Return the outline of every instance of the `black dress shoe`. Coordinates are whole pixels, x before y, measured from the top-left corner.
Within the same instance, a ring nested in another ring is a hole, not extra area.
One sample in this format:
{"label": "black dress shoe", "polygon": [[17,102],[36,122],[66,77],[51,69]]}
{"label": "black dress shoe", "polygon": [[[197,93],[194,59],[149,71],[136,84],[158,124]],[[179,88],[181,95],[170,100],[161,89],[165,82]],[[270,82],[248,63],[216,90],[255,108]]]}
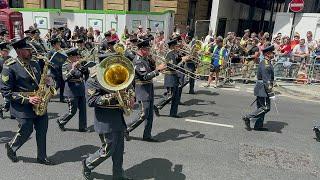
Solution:
{"label": "black dress shoe", "polygon": [[185,103],[179,102],[179,105],[185,105]]}
{"label": "black dress shoe", "polygon": [[59,120],[55,121],[57,122],[58,126],[61,131],[66,131],[64,125],[61,124]]}
{"label": "black dress shoe", "polygon": [[91,176],[91,170],[87,167],[86,163],[86,159],[82,160],[82,162],[83,169],[82,170],[82,174],[85,180],[92,180],[93,178]]}
{"label": "black dress shoe", "polygon": [[197,94],[193,91],[191,92],[188,93],[190,94]]}
{"label": "black dress shoe", "polygon": [[268,128],[264,128],[263,127],[259,128],[254,128],[255,131],[268,131]]}
{"label": "black dress shoe", "polygon": [[82,128],[77,131],[79,132],[90,132],[90,130],[86,128],[82,129]]}
{"label": "black dress shoe", "polygon": [[7,151],[7,155],[10,160],[15,163],[16,162],[18,162],[18,159],[15,152],[12,150],[8,143],[7,144],[6,142],[5,147]]}
{"label": "black dress shoe", "polygon": [[143,138],[143,141],[150,142],[159,142],[159,140],[154,139],[151,137],[147,138]]}
{"label": "black dress shoe", "polygon": [[160,115],[158,107],[155,105],[154,104],[154,109],[155,115],[159,117]]}
{"label": "black dress shoe", "polygon": [[3,111],[4,110],[0,109],[0,118],[3,119],[4,119]]}
{"label": "black dress shoe", "polygon": [[320,142],[320,132],[319,127],[314,127],[313,130],[315,132],[316,138],[317,141]]}
{"label": "black dress shoe", "polygon": [[129,133],[129,131],[125,130],[124,135],[124,137],[126,141],[130,141],[131,139]]}
{"label": "black dress shoe", "polygon": [[56,164],[47,158],[41,159],[37,158],[37,162],[40,164],[51,166]]}
{"label": "black dress shoe", "polygon": [[169,115],[169,117],[178,118],[182,118],[182,116],[178,115]]}
{"label": "black dress shoe", "polygon": [[242,119],[245,123],[246,128],[249,132],[250,131],[252,130],[250,126],[250,119],[246,117],[243,117]]}

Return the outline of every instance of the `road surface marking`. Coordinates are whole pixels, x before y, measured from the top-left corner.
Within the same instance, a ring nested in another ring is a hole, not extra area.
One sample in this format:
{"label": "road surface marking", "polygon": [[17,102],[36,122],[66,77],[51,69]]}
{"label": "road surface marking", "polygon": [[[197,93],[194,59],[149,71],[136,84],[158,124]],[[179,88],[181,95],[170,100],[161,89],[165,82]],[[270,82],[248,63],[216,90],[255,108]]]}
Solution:
{"label": "road surface marking", "polygon": [[231,128],[235,128],[234,127],[233,125],[222,124],[209,122],[203,121],[194,120],[190,119],[185,119],[186,122],[190,122],[204,124],[218,126]]}

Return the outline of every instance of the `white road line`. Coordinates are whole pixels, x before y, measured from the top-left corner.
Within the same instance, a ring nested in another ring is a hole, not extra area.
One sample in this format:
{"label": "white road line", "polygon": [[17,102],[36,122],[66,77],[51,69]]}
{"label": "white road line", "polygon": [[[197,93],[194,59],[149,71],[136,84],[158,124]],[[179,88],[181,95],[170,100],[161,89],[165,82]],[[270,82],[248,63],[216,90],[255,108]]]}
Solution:
{"label": "white road line", "polygon": [[235,128],[234,127],[233,125],[222,124],[209,122],[203,121],[194,120],[190,119],[185,119],[186,122],[190,122],[204,124],[218,126],[231,128]]}

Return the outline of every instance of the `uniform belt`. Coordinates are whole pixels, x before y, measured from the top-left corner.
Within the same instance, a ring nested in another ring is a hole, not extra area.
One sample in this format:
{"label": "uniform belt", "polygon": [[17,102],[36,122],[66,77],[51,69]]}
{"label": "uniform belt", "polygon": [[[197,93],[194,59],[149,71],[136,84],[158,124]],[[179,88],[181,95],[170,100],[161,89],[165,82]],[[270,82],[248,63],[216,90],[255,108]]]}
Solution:
{"label": "uniform belt", "polygon": [[139,85],[143,84],[141,85],[146,84],[151,84],[154,82],[151,80],[145,81],[137,80],[136,79],[135,84],[141,84]]}
{"label": "uniform belt", "polygon": [[175,71],[166,71],[162,74],[177,74],[177,72]]}
{"label": "uniform belt", "polygon": [[82,82],[82,79],[70,79],[67,81],[72,82]]}
{"label": "uniform belt", "polygon": [[120,109],[120,106],[118,105],[114,105],[112,106],[97,106],[98,108],[107,109]]}

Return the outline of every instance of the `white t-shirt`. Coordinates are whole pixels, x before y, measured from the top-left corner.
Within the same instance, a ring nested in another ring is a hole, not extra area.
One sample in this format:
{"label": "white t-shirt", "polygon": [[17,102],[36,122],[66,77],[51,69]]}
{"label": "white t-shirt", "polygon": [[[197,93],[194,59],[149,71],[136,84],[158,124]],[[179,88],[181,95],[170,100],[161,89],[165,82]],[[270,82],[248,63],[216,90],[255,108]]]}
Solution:
{"label": "white t-shirt", "polygon": [[308,53],[308,49],[306,45],[300,46],[300,44],[297,44],[294,48],[293,50],[293,54],[299,54],[303,53],[307,54]]}

